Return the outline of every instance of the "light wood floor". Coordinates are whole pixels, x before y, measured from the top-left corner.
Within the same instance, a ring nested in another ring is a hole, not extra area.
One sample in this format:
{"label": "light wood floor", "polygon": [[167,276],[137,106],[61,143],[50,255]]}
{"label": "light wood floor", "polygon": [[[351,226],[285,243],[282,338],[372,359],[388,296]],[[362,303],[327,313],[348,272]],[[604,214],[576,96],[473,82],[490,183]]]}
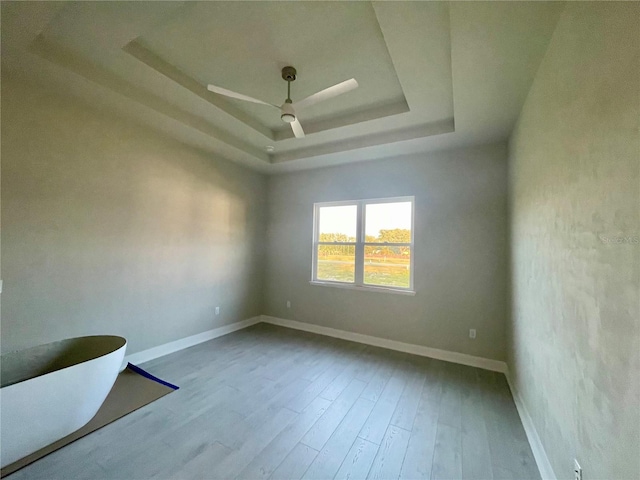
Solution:
{"label": "light wood floor", "polygon": [[179,385],[181,389],[133,413],[11,475],[8,480],[37,479],[142,479],[146,478],[261,479],[365,479],[540,479],[539,474],[504,376],[500,374],[263,324],[246,329],[144,364],[144,368],[166,380]]}

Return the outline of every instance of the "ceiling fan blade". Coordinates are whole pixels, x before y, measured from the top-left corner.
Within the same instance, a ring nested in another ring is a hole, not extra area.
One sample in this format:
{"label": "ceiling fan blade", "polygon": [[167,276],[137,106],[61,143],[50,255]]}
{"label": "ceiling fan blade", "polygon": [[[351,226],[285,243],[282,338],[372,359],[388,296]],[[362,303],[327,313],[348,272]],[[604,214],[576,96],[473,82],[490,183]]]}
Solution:
{"label": "ceiling fan blade", "polygon": [[231,91],[227,89],[210,84],[207,87],[208,90],[212,92],[232,98],[246,101],[254,103],[261,104],[274,107],[280,109],[280,107],[239,93]]}
{"label": "ceiling fan blade", "polygon": [[298,138],[304,138],[305,134],[303,129],[300,123],[297,118],[290,124],[295,137]]}
{"label": "ceiling fan blade", "polygon": [[294,103],[293,106],[297,109],[305,108],[316,103],[329,99],[350,91],[358,87],[358,82],[353,78],[334,85]]}

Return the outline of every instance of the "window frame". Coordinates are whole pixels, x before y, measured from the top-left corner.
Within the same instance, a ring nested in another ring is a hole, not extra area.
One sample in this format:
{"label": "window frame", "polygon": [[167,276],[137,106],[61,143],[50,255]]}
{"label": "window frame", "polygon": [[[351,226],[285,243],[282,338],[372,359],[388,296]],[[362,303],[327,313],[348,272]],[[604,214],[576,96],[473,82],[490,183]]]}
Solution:
{"label": "window frame", "polygon": [[[403,196],[399,197],[364,199],[313,203],[312,274],[310,283],[314,285],[335,287],[359,290],[363,290],[411,295],[415,295],[414,285],[415,233],[415,196]],[[409,287],[374,285],[364,283],[364,255],[366,246],[405,246],[410,248],[410,283]],[[397,203],[407,203],[411,203],[411,243],[390,243],[366,242],[366,206],[372,204]],[[317,279],[318,249],[319,245],[343,245],[355,247],[355,263],[354,282],[346,282]],[[356,206],[357,210],[356,221],[356,242],[319,242],[319,235],[320,207]]]}

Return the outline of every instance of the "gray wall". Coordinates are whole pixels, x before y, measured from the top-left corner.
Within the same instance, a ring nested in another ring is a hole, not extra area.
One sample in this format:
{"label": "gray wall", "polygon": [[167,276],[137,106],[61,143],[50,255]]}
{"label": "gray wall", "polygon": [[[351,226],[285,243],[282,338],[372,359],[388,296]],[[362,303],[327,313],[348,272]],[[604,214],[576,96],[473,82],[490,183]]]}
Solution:
{"label": "gray wall", "polygon": [[[219,161],[120,118],[82,106],[70,98],[47,94],[41,90],[7,78],[3,71],[2,86],[2,264],[2,350],[13,350],[76,335],[116,333],[128,338],[129,354],[262,313],[262,277],[264,249],[266,178],[225,161]],[[221,306],[221,314],[216,318],[213,308]]]}
{"label": "gray wall", "polygon": [[[504,358],[507,264],[507,213],[506,184],[507,172],[506,145],[495,145],[406,158],[360,163],[270,177],[267,270],[265,284],[265,314],[375,336],[500,360]],[[311,285],[313,202],[415,195],[415,296],[351,290]],[[477,328],[477,340],[470,340],[468,334],[470,328]],[[286,309],[286,300],[291,300],[292,308]]]}
{"label": "gray wall", "polygon": [[531,90],[510,143],[511,232],[513,292],[508,361],[514,380],[559,479],[572,479],[573,457],[583,465],[583,479],[640,479],[639,411],[640,399],[639,262],[640,258],[639,189],[639,35],[640,3],[611,3],[569,2],[565,8]]}

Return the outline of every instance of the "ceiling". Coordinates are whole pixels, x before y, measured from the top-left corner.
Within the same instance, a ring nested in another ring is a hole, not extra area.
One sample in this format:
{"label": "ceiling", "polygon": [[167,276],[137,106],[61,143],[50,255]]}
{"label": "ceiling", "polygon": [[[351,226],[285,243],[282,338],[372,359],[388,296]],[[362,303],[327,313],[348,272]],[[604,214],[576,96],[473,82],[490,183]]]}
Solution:
{"label": "ceiling", "polygon": [[[117,112],[200,149],[265,172],[272,173],[501,141],[509,137],[564,5],[558,2],[288,2],[219,2],[2,2],[2,72],[28,78],[79,98],[99,108]],[[278,105],[284,101],[287,86],[279,71],[288,64],[297,68],[298,76],[290,89],[294,101],[349,78],[356,77],[360,88],[309,108],[298,114],[307,136],[296,140],[275,109],[223,97],[206,90],[208,82]]]}

